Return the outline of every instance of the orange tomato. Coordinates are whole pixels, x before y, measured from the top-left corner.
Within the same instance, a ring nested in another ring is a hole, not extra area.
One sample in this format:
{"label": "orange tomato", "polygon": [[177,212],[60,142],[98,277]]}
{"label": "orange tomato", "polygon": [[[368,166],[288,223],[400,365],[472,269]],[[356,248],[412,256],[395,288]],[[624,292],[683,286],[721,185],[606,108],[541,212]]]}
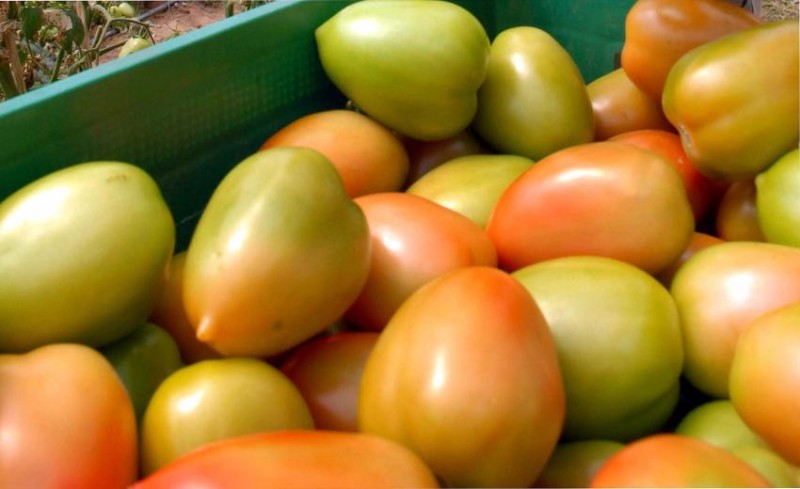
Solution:
{"label": "orange tomato", "polygon": [[393,132],[368,116],[351,110],[338,109],[313,113],[292,121],[267,139],[261,146],[261,150],[279,146],[299,146],[317,150],[331,161],[341,176],[347,193],[352,197],[378,192],[400,190],[405,182],[409,167],[409,159],[406,151],[399,139]]}
{"label": "orange tomato", "polygon": [[432,279],[457,268],[474,265],[496,266],[496,253],[491,241],[484,230],[476,223],[465,216],[422,197],[405,193],[391,192],[358,197],[355,201],[365,214],[369,229],[371,244],[371,261],[366,282],[359,295],[345,314],[346,319],[361,328],[376,331],[382,330],[401,303],[417,289]]}
{"label": "orange tomato", "polygon": [[753,178],[732,183],[723,194],[717,208],[715,217],[716,235],[722,239],[729,241],[765,241],[758,218],[758,213],[756,205],[757,189]]}

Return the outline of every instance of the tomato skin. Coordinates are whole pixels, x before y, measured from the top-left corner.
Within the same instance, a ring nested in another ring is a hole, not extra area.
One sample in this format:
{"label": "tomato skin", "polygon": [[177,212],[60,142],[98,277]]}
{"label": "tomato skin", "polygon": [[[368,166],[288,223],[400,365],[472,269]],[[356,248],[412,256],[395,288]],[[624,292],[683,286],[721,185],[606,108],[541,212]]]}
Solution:
{"label": "tomato skin", "polygon": [[695,231],[692,235],[689,242],[681,255],[669,266],[660,272],[656,277],[659,281],[669,288],[670,287],[675,275],[682,265],[701,249],[725,242],[726,241],[710,234]]}
{"label": "tomato skin", "polygon": [[686,53],[694,48],[719,37],[760,24],[759,19],[747,10],[724,0],[638,0],[628,11],[625,22],[625,40],[621,54],[621,65],[633,83],[655,100],[660,101],[666,78],[675,63]]}
{"label": "tomato skin", "polygon": [[366,114],[399,133],[419,140],[439,140],[451,137],[468,128],[477,110],[477,91],[485,79],[490,43],[482,24],[469,11],[454,3],[409,0],[401,2],[359,2],[346,6],[315,30],[315,36],[320,61],[329,79]]}
{"label": "tomato skin", "polygon": [[800,387],[800,368],[797,361],[800,355],[800,297],[794,303],[774,310],[755,319],[744,328],[737,343],[731,367],[730,380],[730,399],[743,420],[780,455],[792,464],[800,465],[800,421],[796,415],[800,410],[800,399],[797,394]]}
{"label": "tomato skin", "polygon": [[594,117],[594,124],[595,128],[594,141],[606,140],[616,135],[633,131],[649,129],[674,132],[675,130],[664,115],[659,101],[652,98],[632,83],[623,69],[619,68],[596,79],[587,85],[587,92],[591,101]]}
{"label": "tomato skin", "polygon": [[499,33],[492,43],[486,80],[478,92],[478,110],[472,125],[477,134],[499,153],[520,155],[537,161],[555,151],[577,144],[591,142],[594,136],[594,121],[591,103],[580,71],[569,53],[547,32],[532,26],[510,27]]}
{"label": "tomato skin", "polygon": [[443,163],[452,159],[463,156],[488,153],[490,149],[474,134],[473,130],[467,129],[449,138],[431,141],[423,141],[406,137],[402,138],[402,142],[407,152],[409,159],[409,169],[406,181],[403,187],[404,191],[422,176]]}
{"label": "tomato skin", "polygon": [[52,344],[35,349],[25,354],[0,354],[0,434],[0,488],[34,487],[39,488],[83,487],[126,488],[137,479],[137,440],[136,421],[133,406],[124,386],[107,360],[94,349],[79,344]]}
{"label": "tomato skin", "polygon": [[768,481],[742,460],[724,449],[695,438],[676,434],[667,433],[652,435],[632,442],[611,456],[596,474],[589,487],[771,487]]}
{"label": "tomato skin", "polygon": [[358,197],[355,201],[365,214],[371,239],[371,261],[367,279],[358,296],[344,315],[347,320],[361,328],[372,331],[381,331],[396,310],[411,293],[429,281],[453,269],[475,265],[496,266],[496,254],[493,244],[482,228],[465,216],[422,197],[408,193],[390,192]]}
{"label": "tomato skin", "polygon": [[[662,100],[663,112],[680,133],[687,155],[699,171],[714,178],[731,181],[753,178],[783,155],[797,147],[800,134],[800,121],[798,116],[800,75],[800,37],[796,20],[789,19],[759,25],[720,38],[693,49],[676,63],[666,80]],[[767,57],[762,53],[774,53]]]}
{"label": "tomato skin", "polygon": [[755,177],[756,191],[756,211],[759,225],[767,241],[778,244],[800,247],[800,149],[796,148],[780,158],[766,170]]}
{"label": "tomato skin", "polygon": [[500,197],[487,226],[487,231],[497,249],[500,266],[512,271],[527,265],[553,258],[574,255],[606,256],[633,264],[650,273],[657,273],[671,263],[682,252],[694,229],[693,215],[681,178],[671,163],[657,153],[619,142],[604,141],[574,146],[557,152],[538,162],[510,185]]}
{"label": "tomato skin", "polygon": [[282,353],[322,331],[341,316],[357,296],[366,279],[370,262],[369,233],[363,212],[345,192],[341,179],[330,161],[314,149],[295,147],[277,147],[255,153],[235,166],[217,186],[200,219],[188,247],[184,272],[183,294],[186,311],[199,339],[225,355],[264,357]]}
{"label": "tomato skin", "polygon": [[[363,373],[359,402],[359,425],[361,430],[400,442],[415,451],[447,485],[488,487],[505,486],[524,487],[533,483],[556,445],[564,417],[564,392],[554,343],[544,318],[528,292],[512,277],[496,268],[476,266],[455,270],[427,283],[406,300],[380,335]],[[492,400],[476,403],[476,399]]]}
{"label": "tomato skin", "polygon": [[378,337],[378,333],[372,332],[341,331],[308,342],[293,350],[286,359],[281,362],[280,369],[298,388],[306,401],[313,417],[315,428],[322,430],[347,431],[357,431],[357,415],[358,389],[365,363]]}
{"label": "tomato skin", "polygon": [[316,112],[296,119],[273,134],[261,145],[260,150],[278,146],[292,146],[307,147],[319,151],[333,163],[342,178],[347,194],[352,197],[384,191],[396,191],[401,189],[406,179],[409,167],[409,160],[407,152],[397,136],[388,129],[366,115],[350,110],[341,109]]}
{"label": "tomato skin", "polygon": [[135,329],[145,320],[163,280],[175,242],[175,225],[170,211],[154,179],[140,168],[128,163],[99,161],[79,164],[51,173],[23,187],[0,203],[0,351],[21,353],[50,343],[73,342],[98,347],[118,339]]}
{"label": "tomato skin", "polygon": [[757,199],[757,188],[752,178],[731,183],[724,192],[717,207],[715,216],[716,234],[719,238],[728,241],[756,241],[761,242],[765,240],[759,221],[756,203]]}
{"label": "tomato skin", "polygon": [[722,243],[700,250],[679,269],[672,282],[671,291],[680,312],[685,350],[684,376],[701,391],[715,397],[728,397],[730,367],[739,336],[748,323],[769,311],[800,300],[800,250],[788,246],[757,242],[738,241]]}
{"label": "tomato skin", "polygon": [[567,488],[588,487],[593,477],[605,461],[614,453],[624,447],[623,443],[617,441],[599,440],[587,440],[559,443],[542,473],[533,487],[552,488],[560,487]]}
{"label": "tomato skin", "polygon": [[186,455],[133,485],[130,489],[188,489],[193,487],[239,489],[249,489],[255,487],[305,488],[352,487],[407,487],[432,488],[439,487],[436,479],[419,457],[403,446],[379,437],[358,433],[291,430],[281,432],[263,433],[243,436],[212,443]]}

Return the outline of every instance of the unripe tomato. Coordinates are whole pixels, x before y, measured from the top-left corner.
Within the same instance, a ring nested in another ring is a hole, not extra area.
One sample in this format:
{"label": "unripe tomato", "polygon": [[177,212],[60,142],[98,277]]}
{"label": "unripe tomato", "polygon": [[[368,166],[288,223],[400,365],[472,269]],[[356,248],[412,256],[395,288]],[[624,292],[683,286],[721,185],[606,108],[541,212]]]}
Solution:
{"label": "unripe tomato", "polygon": [[610,456],[625,446],[622,442],[598,439],[567,442],[560,443],[555,450],[537,481],[534,487],[549,488],[571,488],[588,487],[595,474]]}
{"label": "unripe tomato", "polygon": [[467,129],[449,138],[431,141],[423,141],[407,137],[401,138],[409,158],[409,170],[406,182],[403,188],[406,189],[423,175],[445,162],[458,157],[477,154],[484,154],[490,151],[481,140],[476,136],[472,130]]}
{"label": "unripe tomato", "polygon": [[756,192],[756,201],[755,205],[759,226],[768,242],[800,247],[800,149],[795,148],[777,161],[755,178]]}

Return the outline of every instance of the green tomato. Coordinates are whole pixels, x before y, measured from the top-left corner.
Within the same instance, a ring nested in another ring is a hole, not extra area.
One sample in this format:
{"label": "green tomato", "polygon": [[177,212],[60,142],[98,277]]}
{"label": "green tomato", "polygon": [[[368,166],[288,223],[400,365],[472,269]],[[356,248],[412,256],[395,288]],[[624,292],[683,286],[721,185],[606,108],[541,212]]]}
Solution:
{"label": "green tomato", "polygon": [[723,448],[730,449],[742,446],[766,446],[765,442],[744,422],[729,399],[715,399],[701,404],[689,411],[681,420],[675,428],[676,433],[695,437]]}
{"label": "green tomato", "polygon": [[747,445],[738,447],[731,449],[732,453],[745,461],[763,476],[775,487],[800,487],[800,467],[791,464],[769,448],[760,446]]}
{"label": "green tomato", "polygon": [[171,213],[155,181],[143,170],[133,165],[119,162],[91,162],[77,165],[51,173],[19,190],[0,204],[0,352],[23,352],[45,344],[60,342],[75,342],[99,347],[125,336],[145,321],[156,299],[159,286],[163,282],[175,241],[175,227]]}
{"label": "green tomato", "polygon": [[761,230],[768,242],[800,247],[800,149],[796,148],[782,157],[755,178],[756,192],[756,210]]}
{"label": "green tomato", "polygon": [[677,405],[683,356],[678,313],[674,302],[665,287],[649,274],[634,266],[611,258],[587,256],[572,256],[544,261],[519,269],[512,274],[531,294],[541,309],[554,336],[565,387],[567,411],[563,435],[565,441],[596,439],[627,441],[654,432],[662,427]]}
{"label": "green tomato", "polygon": [[314,428],[312,416],[300,392],[288,378],[276,368],[261,360],[245,358],[226,358],[201,361],[177,370],[160,384],[145,412],[141,427],[141,465],[144,475],[149,474],[189,451],[211,442],[243,435],[270,431]]}
{"label": "green tomato", "polygon": [[623,443],[617,441],[596,439],[560,443],[555,450],[533,487],[546,487],[551,488],[562,487],[566,488],[589,487],[594,475],[609,457],[624,447]]}
{"label": "green tomato", "polygon": [[424,197],[467,217],[485,229],[487,222],[496,202],[509,184],[535,163],[530,159],[514,155],[469,155],[452,159],[438,166],[422,176],[407,189],[407,193]]}
{"label": "green tomato", "polygon": [[145,38],[131,37],[125,42],[121,48],[119,53],[118,58],[122,58],[129,55],[133,53],[144,49],[153,45],[152,41]]}
{"label": "green tomato", "polygon": [[422,140],[439,140],[454,136],[469,126],[477,109],[477,92],[485,77],[490,43],[482,24],[467,10],[451,2],[426,0],[386,1],[356,2],[344,8],[317,29],[315,35],[321,63],[330,80],[363,111],[385,125],[407,136]]}
{"label": "green tomato", "polygon": [[491,46],[489,67],[485,82],[478,91],[478,109],[473,125],[476,132],[491,146],[499,152],[519,155],[538,160],[560,149],[592,141],[594,137],[594,115],[587,89],[579,69],[569,53],[547,32],[531,26],[520,26],[504,30],[496,37]]}
{"label": "green tomato", "polygon": [[175,371],[183,366],[177,344],[167,331],[151,323],[145,323],[130,334],[100,349],[100,351],[112,365],[125,386],[133,404],[137,420],[141,419],[153,393],[163,380]]}

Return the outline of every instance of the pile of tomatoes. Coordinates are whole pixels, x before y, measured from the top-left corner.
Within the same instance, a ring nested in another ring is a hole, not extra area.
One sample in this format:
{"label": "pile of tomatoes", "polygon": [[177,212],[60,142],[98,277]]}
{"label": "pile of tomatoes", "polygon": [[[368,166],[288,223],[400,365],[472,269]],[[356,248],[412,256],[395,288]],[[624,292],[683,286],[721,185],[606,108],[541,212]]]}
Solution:
{"label": "pile of tomatoes", "polygon": [[800,155],[798,151],[798,29],[796,21],[765,22],[723,0],[638,0],[627,14],[621,67],[587,84],[568,51],[549,33],[531,26],[510,27],[492,39],[469,11],[450,1],[353,2],[317,28],[315,40],[322,68],[353,106],[307,114],[270,135],[218,183],[185,250],[176,250],[175,223],[156,181],[134,164],[112,161],[80,163],[32,182],[0,202],[0,487],[449,487],[791,486],[800,484]]}

